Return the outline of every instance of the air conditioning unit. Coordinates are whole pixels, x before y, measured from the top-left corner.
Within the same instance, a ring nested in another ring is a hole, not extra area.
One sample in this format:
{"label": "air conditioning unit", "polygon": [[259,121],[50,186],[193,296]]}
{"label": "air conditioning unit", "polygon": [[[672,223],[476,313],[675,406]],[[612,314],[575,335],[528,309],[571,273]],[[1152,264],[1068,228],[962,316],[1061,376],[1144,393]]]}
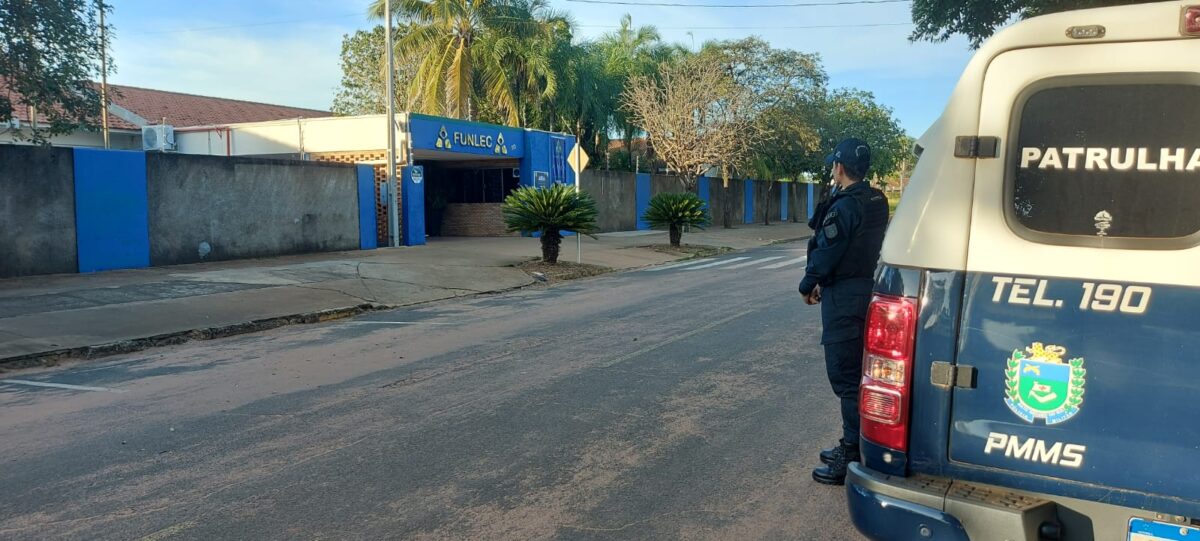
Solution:
{"label": "air conditioning unit", "polygon": [[19,118],[13,117],[7,123],[7,127],[18,131],[21,127],[21,122]]}
{"label": "air conditioning unit", "polygon": [[167,152],[176,150],[176,146],[173,126],[167,125],[152,125],[142,127],[142,134],[143,150],[148,151],[158,151]]}

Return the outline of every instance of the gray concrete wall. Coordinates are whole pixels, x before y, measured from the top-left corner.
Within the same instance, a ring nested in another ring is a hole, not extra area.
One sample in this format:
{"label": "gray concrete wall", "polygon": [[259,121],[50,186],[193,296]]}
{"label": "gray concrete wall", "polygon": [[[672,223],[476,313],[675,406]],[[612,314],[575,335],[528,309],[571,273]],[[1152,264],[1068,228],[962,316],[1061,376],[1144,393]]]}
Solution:
{"label": "gray concrete wall", "polygon": [[651,175],[651,197],[663,193],[677,193],[685,191],[683,184],[679,177],[670,175]]}
{"label": "gray concrete wall", "polygon": [[29,146],[0,145],[0,278],[40,274],[73,273],[78,271],[74,199],[73,150],[68,148],[49,148]]}
{"label": "gray concrete wall", "polygon": [[147,155],[151,264],[155,266],[290,254],[359,249],[356,169],[344,164],[152,153]]}
{"label": "gray concrete wall", "polygon": [[[780,222],[780,203],[781,183],[774,182],[754,181],[754,222],[760,224],[764,223],[764,218],[769,218],[769,223],[774,224]],[[764,216],[764,210],[768,213]]]}
{"label": "gray concrete wall", "polygon": [[631,231],[637,229],[636,202],[636,178],[635,173],[611,171],[585,171],[580,179],[582,190],[592,195],[595,200],[599,213],[597,224],[600,232]]}
{"label": "gray concrete wall", "polygon": [[713,221],[713,227],[723,227],[723,217],[727,205],[729,205],[730,226],[735,227],[743,224],[744,208],[744,181],[739,179],[729,179],[728,188],[725,188],[723,180],[719,178],[710,179],[710,210]]}
{"label": "gray concrete wall", "polygon": [[808,187],[808,183],[793,183],[791,190],[789,207],[791,216],[789,217],[791,221],[799,223],[806,223],[808,219],[807,213]]}

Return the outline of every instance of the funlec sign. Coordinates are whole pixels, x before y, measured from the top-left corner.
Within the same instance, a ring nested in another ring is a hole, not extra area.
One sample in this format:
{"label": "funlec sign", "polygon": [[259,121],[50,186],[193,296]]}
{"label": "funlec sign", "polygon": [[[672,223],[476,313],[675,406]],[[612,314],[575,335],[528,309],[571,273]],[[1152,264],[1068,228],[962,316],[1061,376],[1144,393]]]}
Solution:
{"label": "funlec sign", "polygon": [[410,131],[412,136],[413,148],[513,158],[523,157],[523,131],[506,127],[459,121],[449,119],[413,114],[410,121]]}

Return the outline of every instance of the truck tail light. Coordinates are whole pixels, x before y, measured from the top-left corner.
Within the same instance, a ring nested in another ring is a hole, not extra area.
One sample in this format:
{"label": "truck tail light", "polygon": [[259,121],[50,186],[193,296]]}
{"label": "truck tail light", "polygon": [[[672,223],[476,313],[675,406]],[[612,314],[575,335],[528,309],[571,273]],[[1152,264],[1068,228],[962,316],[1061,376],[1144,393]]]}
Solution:
{"label": "truck tail light", "polygon": [[917,322],[917,308],[915,299],[877,294],[872,300],[867,314],[863,374],[859,400],[862,436],[874,443],[887,448],[903,452],[907,451],[913,351]]}
{"label": "truck tail light", "polygon": [[1183,8],[1181,27],[1181,31],[1184,35],[1195,36],[1200,36],[1200,5],[1194,5]]}

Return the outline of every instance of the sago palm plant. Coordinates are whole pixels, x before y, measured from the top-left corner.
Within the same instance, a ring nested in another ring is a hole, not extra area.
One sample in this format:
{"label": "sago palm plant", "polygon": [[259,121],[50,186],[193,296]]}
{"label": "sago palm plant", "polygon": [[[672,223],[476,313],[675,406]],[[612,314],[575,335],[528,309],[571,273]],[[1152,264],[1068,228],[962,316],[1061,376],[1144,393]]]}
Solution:
{"label": "sago palm plant", "polygon": [[557,183],[542,189],[527,186],[516,189],[505,200],[502,206],[502,213],[509,232],[536,233],[540,235],[543,262],[557,265],[563,230],[591,236],[596,230],[597,209],[593,198],[585,192],[577,192],[574,187]]}
{"label": "sago palm plant", "polygon": [[684,193],[662,193],[652,197],[642,219],[655,228],[667,228],[669,232],[670,244],[674,247],[680,246],[682,232],[685,227],[694,227],[700,229],[707,227],[711,222],[707,206],[695,193],[686,192]]}

